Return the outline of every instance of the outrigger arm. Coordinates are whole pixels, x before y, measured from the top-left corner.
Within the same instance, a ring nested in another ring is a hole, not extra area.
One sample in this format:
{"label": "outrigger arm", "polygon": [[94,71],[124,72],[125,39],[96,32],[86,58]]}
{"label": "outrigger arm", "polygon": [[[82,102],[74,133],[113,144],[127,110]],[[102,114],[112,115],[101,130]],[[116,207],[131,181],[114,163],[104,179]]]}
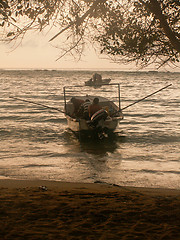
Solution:
{"label": "outrigger arm", "polygon": [[148,95],[143,98],[138,100],[133,103],[132,103],[125,107],[119,110],[112,114],[114,115],[119,112],[128,108],[131,106],[132,106],[138,103],[151,96],[167,88],[173,84],[170,84],[166,86]]}
{"label": "outrigger arm", "polygon": [[38,105],[42,107],[54,110],[64,113],[64,111],[63,111],[58,108],[52,107],[42,104],[27,100],[15,97],[10,96],[9,98],[13,98],[12,99],[21,101],[29,103],[36,105]]}

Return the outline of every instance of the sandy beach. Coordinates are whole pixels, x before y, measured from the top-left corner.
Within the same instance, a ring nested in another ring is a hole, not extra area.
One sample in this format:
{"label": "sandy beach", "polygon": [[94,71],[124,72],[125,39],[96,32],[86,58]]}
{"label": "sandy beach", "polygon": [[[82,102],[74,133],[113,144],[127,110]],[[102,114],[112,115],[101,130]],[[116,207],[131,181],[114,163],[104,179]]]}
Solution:
{"label": "sandy beach", "polygon": [[103,184],[63,183],[64,182],[42,181],[0,180],[0,240],[21,239],[23,240],[28,239],[48,239],[64,239],[130,239],[130,240],[139,239],[147,240],[149,239],[166,240],[180,239],[180,191],[168,189],[154,189],[114,186]]}

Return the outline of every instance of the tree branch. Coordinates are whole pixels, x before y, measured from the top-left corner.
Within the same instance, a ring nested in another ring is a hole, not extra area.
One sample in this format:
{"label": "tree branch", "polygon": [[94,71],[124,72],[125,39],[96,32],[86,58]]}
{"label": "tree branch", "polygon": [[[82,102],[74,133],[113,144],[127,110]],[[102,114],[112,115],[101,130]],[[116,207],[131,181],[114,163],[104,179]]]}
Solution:
{"label": "tree branch", "polygon": [[78,23],[76,22],[72,22],[66,27],[59,32],[53,37],[49,40],[49,42],[54,40],[56,38],[62,33],[68,29],[75,24],[78,26],[80,26],[82,23],[91,12],[92,14],[92,12],[95,8],[98,3],[99,3],[103,4],[102,3],[107,1],[105,0],[96,0],[90,7],[82,17],[78,19]]}
{"label": "tree branch", "polygon": [[154,13],[156,19],[158,19],[163,30],[166,35],[174,48],[179,52],[180,52],[180,41],[176,36],[175,34],[170,27],[167,21],[165,16],[163,14],[161,9],[160,4],[157,0],[150,0],[150,4],[147,4],[148,7],[152,13]]}

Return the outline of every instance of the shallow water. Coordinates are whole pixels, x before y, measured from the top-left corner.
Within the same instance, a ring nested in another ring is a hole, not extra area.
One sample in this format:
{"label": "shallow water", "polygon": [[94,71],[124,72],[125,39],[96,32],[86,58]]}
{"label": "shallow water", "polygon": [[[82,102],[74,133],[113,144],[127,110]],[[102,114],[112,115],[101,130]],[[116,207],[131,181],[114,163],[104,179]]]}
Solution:
{"label": "shallow water", "polygon": [[[85,141],[79,141],[67,127],[66,119],[62,113],[24,102],[14,100],[8,97],[12,96],[63,109],[63,86],[82,84],[92,76],[93,72],[89,71],[33,71],[29,70],[19,71],[0,71],[0,178],[31,179],[40,179],[75,182],[104,182],[112,184],[149,187],[175,188],[180,190],[180,153],[179,149],[180,137],[180,106],[179,91],[180,73],[126,72],[102,72],[103,78],[111,78],[113,83],[121,83],[121,106],[124,107],[171,83],[170,87],[124,110],[124,120],[118,125],[116,137],[99,142]],[[114,86],[111,90],[104,86],[100,88],[85,87],[77,92],[69,91],[69,97],[75,94],[89,94],[105,96],[117,101],[117,91]]]}

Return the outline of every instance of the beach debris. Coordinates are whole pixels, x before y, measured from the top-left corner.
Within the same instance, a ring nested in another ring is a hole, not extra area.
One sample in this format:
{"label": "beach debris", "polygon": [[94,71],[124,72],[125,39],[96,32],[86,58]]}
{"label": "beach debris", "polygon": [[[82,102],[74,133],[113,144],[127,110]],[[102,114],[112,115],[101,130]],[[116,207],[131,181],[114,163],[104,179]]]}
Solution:
{"label": "beach debris", "polygon": [[45,186],[39,186],[39,190],[46,191],[49,189]]}

